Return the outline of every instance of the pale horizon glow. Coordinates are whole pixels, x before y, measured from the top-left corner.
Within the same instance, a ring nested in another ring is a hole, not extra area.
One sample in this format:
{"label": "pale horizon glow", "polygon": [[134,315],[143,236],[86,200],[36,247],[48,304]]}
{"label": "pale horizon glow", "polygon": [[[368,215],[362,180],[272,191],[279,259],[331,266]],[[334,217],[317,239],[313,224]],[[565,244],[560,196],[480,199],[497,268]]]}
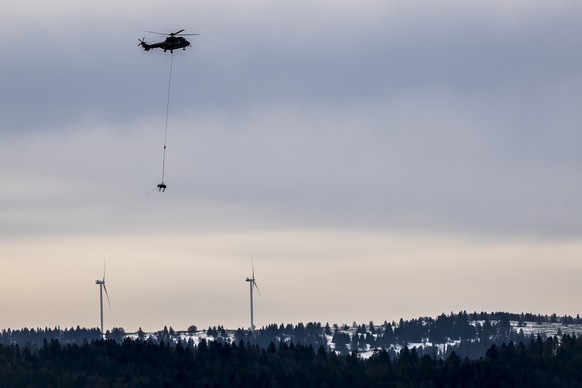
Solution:
{"label": "pale horizon glow", "polygon": [[[111,310],[105,309],[106,328],[123,327],[128,331],[145,330],[153,331],[168,326],[183,330],[195,323],[200,329],[221,324],[230,329],[249,326],[248,286],[244,279],[251,274],[247,245],[260,246],[254,249],[256,279],[262,293],[255,296],[255,317],[258,327],[272,323],[325,322],[343,324],[391,321],[462,311],[489,311],[533,312],[543,314],[576,315],[575,304],[581,287],[576,281],[577,260],[582,247],[582,241],[480,241],[440,235],[412,235],[375,231],[342,231],[290,230],[273,232],[200,233],[163,235],[74,236],[37,238],[34,248],[14,239],[2,241],[2,256],[12,258],[4,262],[1,283],[11,285],[13,294],[3,292],[0,300],[5,310],[0,322],[3,327],[96,327],[98,322],[98,288],[94,281],[101,278],[103,257],[107,262],[107,285],[112,305]],[[38,256],[43,258],[33,272],[18,272],[26,260],[39,261]],[[499,285],[512,284],[510,293]]]}

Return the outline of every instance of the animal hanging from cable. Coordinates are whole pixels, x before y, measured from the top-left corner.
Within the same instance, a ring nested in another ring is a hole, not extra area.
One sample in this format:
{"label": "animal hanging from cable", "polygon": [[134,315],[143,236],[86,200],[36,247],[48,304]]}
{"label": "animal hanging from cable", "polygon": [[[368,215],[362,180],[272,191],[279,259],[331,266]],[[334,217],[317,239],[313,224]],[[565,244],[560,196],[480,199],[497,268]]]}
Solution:
{"label": "animal hanging from cable", "polygon": [[185,30],[183,29],[173,33],[162,33],[150,31],[145,32],[161,35],[168,36],[163,42],[160,42],[149,44],[145,41],[145,37],[139,40],[139,45],[143,47],[145,51],[149,51],[150,49],[159,48],[165,52],[169,50],[171,53],[175,50],[182,48],[184,50],[190,46],[190,42],[183,37],[189,35],[200,35],[198,34],[180,34]]}

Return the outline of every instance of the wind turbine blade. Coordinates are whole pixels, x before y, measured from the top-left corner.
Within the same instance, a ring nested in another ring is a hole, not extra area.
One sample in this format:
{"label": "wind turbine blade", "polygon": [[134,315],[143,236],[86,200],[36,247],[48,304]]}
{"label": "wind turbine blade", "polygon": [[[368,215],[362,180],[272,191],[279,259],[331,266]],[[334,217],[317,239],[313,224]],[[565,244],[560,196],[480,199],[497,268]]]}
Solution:
{"label": "wind turbine blade", "polygon": [[111,308],[110,301],[107,290],[105,283],[103,283],[103,287],[107,298],[109,309]]}
{"label": "wind turbine blade", "polygon": [[103,282],[105,282],[106,268],[106,262],[104,258],[104,267],[103,280],[102,278]]}
{"label": "wind turbine blade", "polygon": [[254,281],[254,262],[251,250],[249,248],[249,253],[251,258],[252,272],[252,278]]}
{"label": "wind turbine blade", "polygon": [[253,278],[253,282],[252,280],[254,286],[257,290],[260,296],[260,293],[261,295],[260,290],[256,282],[256,280],[255,282]]}

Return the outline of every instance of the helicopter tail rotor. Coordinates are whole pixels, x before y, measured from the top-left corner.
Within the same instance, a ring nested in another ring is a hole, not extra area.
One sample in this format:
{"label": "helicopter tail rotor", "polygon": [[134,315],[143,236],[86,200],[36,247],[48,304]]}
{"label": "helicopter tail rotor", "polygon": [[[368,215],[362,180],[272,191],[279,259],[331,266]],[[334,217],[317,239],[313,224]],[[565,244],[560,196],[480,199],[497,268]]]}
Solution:
{"label": "helicopter tail rotor", "polygon": [[142,46],[143,47],[145,51],[149,51],[151,47],[145,42],[145,37],[141,38],[143,39],[138,39],[139,42],[138,46]]}

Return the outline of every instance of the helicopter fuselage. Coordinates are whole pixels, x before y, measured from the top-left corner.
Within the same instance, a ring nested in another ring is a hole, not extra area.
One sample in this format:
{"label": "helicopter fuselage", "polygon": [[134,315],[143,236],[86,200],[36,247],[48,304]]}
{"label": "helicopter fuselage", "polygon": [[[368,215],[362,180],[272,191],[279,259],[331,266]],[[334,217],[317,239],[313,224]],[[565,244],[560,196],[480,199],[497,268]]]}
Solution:
{"label": "helicopter fuselage", "polygon": [[150,49],[159,48],[164,50],[164,52],[168,51],[172,52],[177,49],[185,49],[190,46],[190,42],[184,38],[180,36],[171,36],[166,38],[163,42],[153,43],[154,44],[149,44],[142,40],[140,44],[144,49],[145,51],[149,51]]}

